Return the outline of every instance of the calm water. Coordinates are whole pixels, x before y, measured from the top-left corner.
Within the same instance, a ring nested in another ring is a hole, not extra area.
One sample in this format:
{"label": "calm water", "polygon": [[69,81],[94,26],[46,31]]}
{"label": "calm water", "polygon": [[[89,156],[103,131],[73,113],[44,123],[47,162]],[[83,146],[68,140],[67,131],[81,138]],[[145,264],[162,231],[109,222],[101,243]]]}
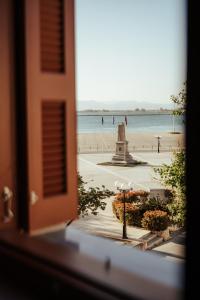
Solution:
{"label": "calm water", "polygon": [[[147,115],[127,116],[127,132],[162,132],[177,131],[184,132],[183,117],[177,116],[174,117],[174,130],[173,127],[173,115],[161,115]],[[88,116],[80,115],[77,117],[78,123],[78,133],[112,132],[116,128],[117,124],[121,122],[125,122],[125,116],[115,116],[113,125],[113,116],[103,116],[103,125],[102,122],[102,116]]]}

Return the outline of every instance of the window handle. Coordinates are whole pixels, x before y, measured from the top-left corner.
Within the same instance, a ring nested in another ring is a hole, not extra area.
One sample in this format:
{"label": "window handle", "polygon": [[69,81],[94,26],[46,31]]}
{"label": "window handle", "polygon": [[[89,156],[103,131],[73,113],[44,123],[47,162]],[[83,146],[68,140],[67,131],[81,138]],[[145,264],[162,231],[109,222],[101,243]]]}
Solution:
{"label": "window handle", "polygon": [[13,193],[6,185],[3,189],[3,191],[1,195],[2,196],[3,204],[3,222],[6,223],[10,222],[11,220],[14,216],[14,215],[11,208],[12,207],[12,203]]}
{"label": "window handle", "polygon": [[33,191],[31,191],[30,200],[31,200],[31,204],[33,205],[37,202],[39,198],[37,194]]}

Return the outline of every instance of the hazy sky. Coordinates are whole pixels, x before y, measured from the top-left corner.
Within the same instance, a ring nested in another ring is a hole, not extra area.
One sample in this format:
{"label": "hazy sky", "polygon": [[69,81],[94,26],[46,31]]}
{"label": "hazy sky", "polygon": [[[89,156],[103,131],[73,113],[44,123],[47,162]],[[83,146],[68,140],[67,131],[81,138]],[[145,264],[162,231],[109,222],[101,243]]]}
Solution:
{"label": "hazy sky", "polygon": [[185,0],[76,0],[76,65],[77,87],[77,100],[86,100],[109,101],[115,100],[160,102],[159,103],[170,103],[170,95],[178,93],[182,87],[182,83],[185,81],[186,59],[186,4]]}

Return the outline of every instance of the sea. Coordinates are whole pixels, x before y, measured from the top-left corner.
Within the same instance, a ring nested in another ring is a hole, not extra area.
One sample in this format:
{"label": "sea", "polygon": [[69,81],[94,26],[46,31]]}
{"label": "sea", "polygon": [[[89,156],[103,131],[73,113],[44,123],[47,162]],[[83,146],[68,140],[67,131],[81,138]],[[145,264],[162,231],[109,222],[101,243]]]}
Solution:
{"label": "sea", "polygon": [[90,114],[89,115],[85,114],[77,114],[78,133],[110,133],[114,131],[119,123],[123,122],[127,125],[126,127],[126,131],[131,132],[175,132],[184,132],[184,118],[181,116],[174,116],[171,114],[150,114],[128,115],[122,114],[118,115]]}

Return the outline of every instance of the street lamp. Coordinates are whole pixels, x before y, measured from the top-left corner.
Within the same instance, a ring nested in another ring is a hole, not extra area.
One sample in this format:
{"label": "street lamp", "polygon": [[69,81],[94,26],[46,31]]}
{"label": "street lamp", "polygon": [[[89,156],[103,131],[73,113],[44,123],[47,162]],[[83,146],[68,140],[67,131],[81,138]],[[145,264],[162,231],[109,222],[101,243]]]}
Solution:
{"label": "street lamp", "polygon": [[162,136],[155,136],[155,139],[156,137],[158,141],[158,145],[157,152],[160,153],[160,138],[161,140]]}
{"label": "street lamp", "polygon": [[129,190],[133,188],[130,187],[132,183],[133,182],[129,182],[128,185],[128,189],[127,187],[126,189],[124,184],[117,181],[116,180],[115,185],[120,192],[123,193],[123,226],[122,239],[128,239],[127,233],[126,220],[126,195]]}

